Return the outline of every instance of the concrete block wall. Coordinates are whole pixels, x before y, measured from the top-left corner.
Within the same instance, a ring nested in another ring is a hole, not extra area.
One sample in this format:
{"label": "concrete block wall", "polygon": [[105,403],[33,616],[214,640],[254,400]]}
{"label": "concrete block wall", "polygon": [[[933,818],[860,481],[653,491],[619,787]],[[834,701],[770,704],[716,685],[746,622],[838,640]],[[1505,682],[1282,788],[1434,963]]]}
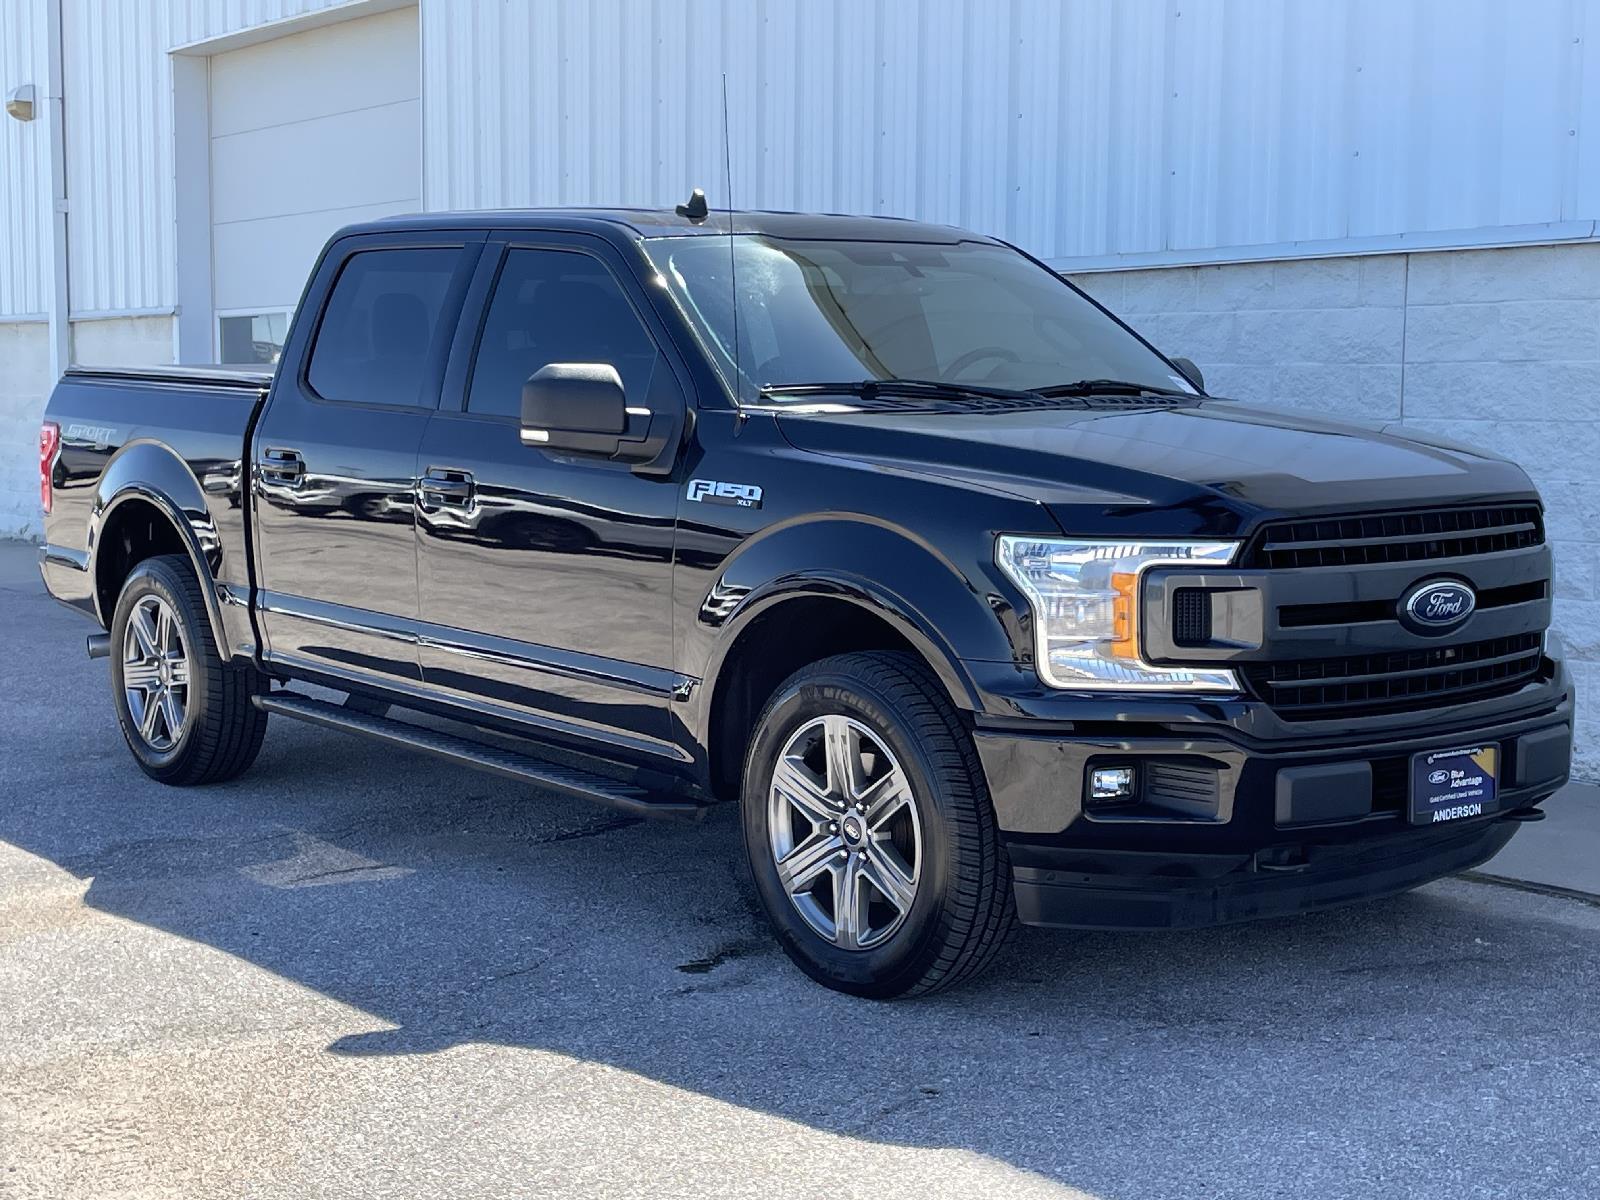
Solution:
{"label": "concrete block wall", "polygon": [[0,537],[29,537],[37,535],[39,522],[38,465],[38,427],[52,381],[50,377],[48,324],[43,321],[0,322]]}
{"label": "concrete block wall", "polygon": [[1600,707],[1590,701],[1600,690],[1600,243],[1355,257],[1085,274],[1071,277],[1166,352],[1195,359],[1213,393],[1277,407],[1301,408],[1356,421],[1398,421],[1493,450],[1522,464],[1543,494],[1556,565],[1555,623],[1565,642],[1579,685],[1578,768],[1585,777],[1600,780]]}

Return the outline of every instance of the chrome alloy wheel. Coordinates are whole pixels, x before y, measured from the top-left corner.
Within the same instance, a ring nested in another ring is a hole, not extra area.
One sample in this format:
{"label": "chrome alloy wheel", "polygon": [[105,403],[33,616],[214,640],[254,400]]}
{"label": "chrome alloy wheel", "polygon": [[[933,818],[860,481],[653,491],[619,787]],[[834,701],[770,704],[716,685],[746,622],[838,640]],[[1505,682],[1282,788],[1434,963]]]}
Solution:
{"label": "chrome alloy wheel", "polygon": [[188,715],[190,660],[181,623],[171,606],[158,595],[146,595],[138,601],[127,619],[122,658],[122,680],[128,712],[143,741],[156,753],[172,749],[181,737]]}
{"label": "chrome alloy wheel", "polygon": [[900,928],[913,904],[922,872],[922,830],[907,775],[880,738],[865,725],[844,715],[827,715],[809,721],[792,735],[778,757],[768,795],[768,840],[781,884],[798,912],[814,931],[843,950],[868,950],[884,943]]}

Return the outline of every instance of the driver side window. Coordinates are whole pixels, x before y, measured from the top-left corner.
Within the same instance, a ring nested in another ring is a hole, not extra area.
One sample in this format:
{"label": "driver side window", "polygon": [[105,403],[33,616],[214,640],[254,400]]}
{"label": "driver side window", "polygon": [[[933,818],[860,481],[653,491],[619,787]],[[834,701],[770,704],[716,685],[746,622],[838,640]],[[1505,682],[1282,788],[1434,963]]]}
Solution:
{"label": "driver side window", "polygon": [[522,386],[529,376],[549,363],[608,363],[617,369],[630,403],[643,403],[657,355],[655,343],[610,271],[598,260],[583,252],[513,248],[507,254],[488,308],[472,372],[466,410],[472,413],[517,417],[520,412]]}

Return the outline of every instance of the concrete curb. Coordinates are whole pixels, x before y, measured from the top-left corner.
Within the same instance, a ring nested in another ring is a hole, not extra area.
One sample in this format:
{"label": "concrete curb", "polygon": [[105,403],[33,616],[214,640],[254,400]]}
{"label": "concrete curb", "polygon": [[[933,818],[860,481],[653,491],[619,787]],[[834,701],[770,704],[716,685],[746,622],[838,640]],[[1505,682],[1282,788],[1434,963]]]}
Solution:
{"label": "concrete curb", "polygon": [[1544,891],[1550,894],[1593,900],[1600,899],[1600,785],[1574,781],[1553,796],[1542,806],[1549,816],[1544,821],[1526,825],[1494,859],[1466,877]]}

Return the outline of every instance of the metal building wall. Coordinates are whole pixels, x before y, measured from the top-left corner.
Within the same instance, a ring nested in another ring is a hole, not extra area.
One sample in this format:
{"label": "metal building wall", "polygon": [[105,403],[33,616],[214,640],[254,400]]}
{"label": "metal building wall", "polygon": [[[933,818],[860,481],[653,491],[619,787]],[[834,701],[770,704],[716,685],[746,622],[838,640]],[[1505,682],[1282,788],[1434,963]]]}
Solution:
{"label": "metal building wall", "polygon": [[[1600,209],[1600,0],[1335,0],[1295,4],[1256,0],[423,0],[426,203],[431,207],[558,203],[674,203],[696,182],[722,198],[721,72],[727,70],[735,199],[738,204],[906,214],[1002,233],[1060,264],[1082,267],[1593,236]],[[174,302],[174,220],[170,48],[338,5],[330,0],[64,0],[73,308],[80,314],[169,310]],[[37,130],[5,120],[0,316],[40,311],[48,214]],[[43,80],[43,0],[0,3],[0,59],[8,79]]]}
{"label": "metal building wall", "polygon": [[430,208],[536,204],[677,202],[694,183],[722,201],[721,72],[728,76],[734,202],[743,207],[813,208],[920,216],[1002,234],[1053,260],[1077,266],[1207,260],[1593,236],[1600,211],[1600,0],[1350,0],[1287,4],[1274,0],[554,0],[531,4],[423,2],[426,198]]}
{"label": "metal building wall", "polygon": [[[63,0],[63,69],[66,93],[71,293],[73,316],[170,310],[174,302],[174,211],[171,48],[335,6],[339,0]],[[49,249],[48,145],[37,120],[31,126],[0,118],[0,232],[0,317],[39,313],[44,308]],[[45,0],[7,0],[0,4],[0,72],[6,88],[31,81],[43,91],[46,77]]]}
{"label": "metal building wall", "polygon": [[0,93],[24,83],[33,83],[37,91],[35,121],[25,124],[0,114],[0,319],[42,316],[48,304],[47,285],[50,268],[50,160],[48,128],[42,112],[48,76],[45,0],[10,0],[0,5]]}

